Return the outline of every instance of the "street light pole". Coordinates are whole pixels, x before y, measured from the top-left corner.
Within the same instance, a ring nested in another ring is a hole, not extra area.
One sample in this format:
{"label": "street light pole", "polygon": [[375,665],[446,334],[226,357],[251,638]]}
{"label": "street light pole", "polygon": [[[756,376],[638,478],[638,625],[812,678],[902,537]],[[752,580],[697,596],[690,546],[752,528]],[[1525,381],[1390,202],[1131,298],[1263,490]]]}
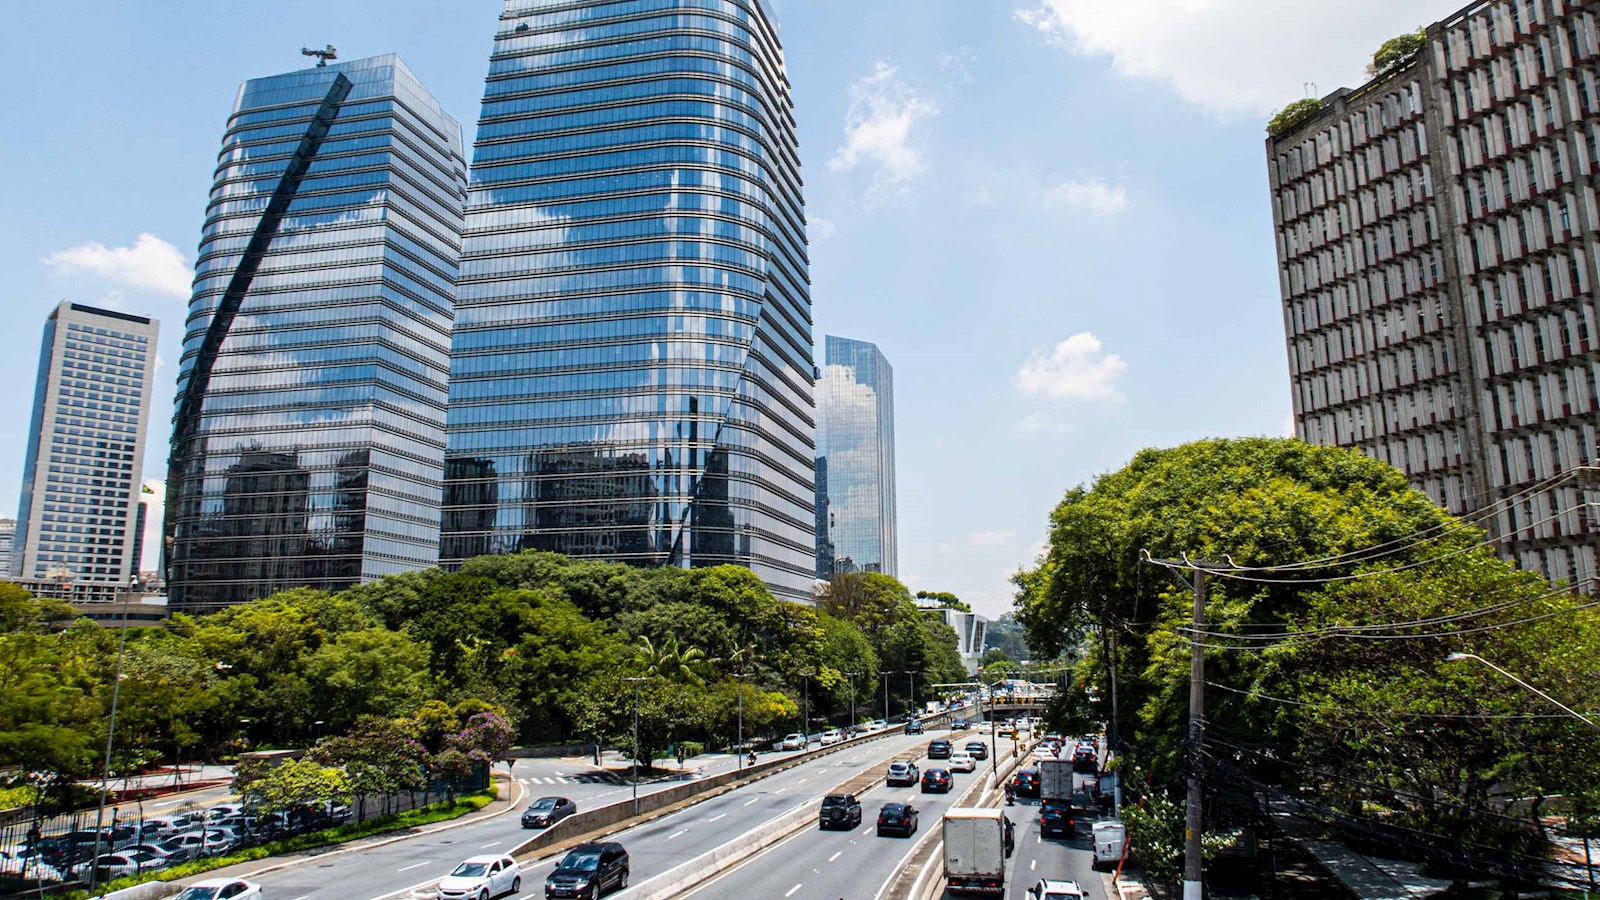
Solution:
{"label": "street light pole", "polygon": [[89,891],[93,891],[96,884],[98,869],[98,858],[100,854],[104,813],[109,785],[109,769],[112,757],[125,647],[128,625],[128,614],[132,599],[132,588],[137,585],[137,576],[131,578],[129,596],[124,599],[120,628],[117,657],[113,683],[113,693],[109,717],[108,731],[102,776],[102,781],[97,812],[94,849],[89,868]]}
{"label": "street light pole", "polygon": [[861,673],[852,671],[843,674],[847,675],[850,693],[850,719],[847,733],[852,737],[857,723],[856,712],[856,691],[853,679]]}
{"label": "street light pole", "polygon": [[639,726],[640,682],[647,680],[642,677],[628,677],[623,680],[633,683],[635,696],[633,724],[632,769],[632,799],[634,816],[638,814],[638,782]]}
{"label": "street light pole", "polygon": [[907,710],[907,714],[908,722],[911,717],[915,704],[915,693],[914,689],[915,679],[915,670],[907,671],[909,683],[909,690]]}

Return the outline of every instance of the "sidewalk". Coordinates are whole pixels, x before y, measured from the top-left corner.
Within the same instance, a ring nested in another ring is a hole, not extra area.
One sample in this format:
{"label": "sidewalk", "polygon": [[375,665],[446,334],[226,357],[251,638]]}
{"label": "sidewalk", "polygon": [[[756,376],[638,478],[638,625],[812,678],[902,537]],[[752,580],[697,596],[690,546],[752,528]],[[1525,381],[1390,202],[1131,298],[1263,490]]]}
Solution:
{"label": "sidewalk", "polygon": [[1337,841],[1301,841],[1302,846],[1325,868],[1363,900],[1410,900],[1435,896],[1449,889],[1451,881],[1422,875],[1422,864],[1362,855]]}

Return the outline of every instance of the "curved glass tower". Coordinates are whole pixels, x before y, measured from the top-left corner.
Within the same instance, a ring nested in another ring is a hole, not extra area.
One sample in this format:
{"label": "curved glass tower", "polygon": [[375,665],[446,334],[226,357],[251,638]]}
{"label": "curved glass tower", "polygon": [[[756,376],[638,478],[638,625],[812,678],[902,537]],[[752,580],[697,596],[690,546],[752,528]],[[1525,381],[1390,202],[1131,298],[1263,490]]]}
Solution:
{"label": "curved glass tower", "polygon": [[437,562],[450,325],[466,179],[459,128],[396,56],[383,56],[247,81],[241,88],[223,143],[201,242],[179,373],[165,525],[170,602],[175,609],[203,610],[299,586],[335,589]]}
{"label": "curved glass tower", "polygon": [[532,548],[647,565],[696,566],[735,563],[753,569],[779,597],[808,600],[814,575],[813,363],[804,217],[792,104],[780,45],[767,11],[758,0],[506,0],[489,72],[474,153],[452,353],[442,562]]}

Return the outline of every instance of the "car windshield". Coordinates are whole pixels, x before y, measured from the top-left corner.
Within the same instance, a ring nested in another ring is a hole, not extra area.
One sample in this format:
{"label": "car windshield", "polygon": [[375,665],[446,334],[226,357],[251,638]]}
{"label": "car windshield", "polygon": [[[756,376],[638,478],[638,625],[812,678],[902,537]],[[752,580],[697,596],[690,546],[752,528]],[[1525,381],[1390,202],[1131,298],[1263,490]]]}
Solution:
{"label": "car windshield", "polygon": [[176,896],[175,900],[214,900],[220,892],[220,888],[213,886],[194,886],[185,889]]}
{"label": "car windshield", "polygon": [[543,811],[554,809],[557,801],[553,798],[542,798],[534,803],[531,808],[532,810]]}
{"label": "car windshield", "polygon": [[573,852],[563,859],[559,868],[572,870],[587,871],[595,871],[598,867],[600,856],[597,852],[584,851],[586,852]]}
{"label": "car windshield", "polygon": [[455,877],[480,877],[487,873],[489,864],[480,862],[463,862],[450,874]]}

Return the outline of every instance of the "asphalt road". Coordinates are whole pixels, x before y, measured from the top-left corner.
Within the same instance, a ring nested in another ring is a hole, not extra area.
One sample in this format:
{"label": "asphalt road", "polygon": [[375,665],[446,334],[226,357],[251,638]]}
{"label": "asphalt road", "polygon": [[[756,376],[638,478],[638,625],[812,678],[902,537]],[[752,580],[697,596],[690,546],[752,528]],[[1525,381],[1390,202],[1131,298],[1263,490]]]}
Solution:
{"label": "asphalt road", "polygon": [[[583,808],[626,799],[631,791],[627,786],[570,779],[568,783],[516,784],[516,801],[508,812],[458,827],[363,850],[317,859],[256,877],[272,900],[373,900],[431,896],[432,885],[462,860],[473,855],[508,851],[529,834],[520,827],[519,814],[533,798],[547,793],[569,796]],[[915,745],[924,739],[895,736],[862,743],[859,747],[830,754],[607,838],[621,842],[629,849],[634,884],[730,840],[799,803],[811,802],[815,791],[834,784],[880,758]],[[565,777],[554,774],[559,761],[517,761],[512,773],[527,780]],[[524,869],[522,897],[541,897],[543,879],[554,866],[554,859]],[[641,795],[677,782],[668,782],[640,787]],[[778,754],[762,753],[763,761]]]}
{"label": "asphalt road", "polygon": [[[825,831],[813,824],[685,896],[710,900],[714,898],[786,898],[790,900],[873,900],[887,881],[894,876],[917,842],[930,829],[939,829],[942,816],[967,787],[987,774],[987,761],[980,761],[980,767],[975,773],[953,773],[953,785],[950,793],[921,793],[920,786],[908,787],[880,785],[860,795],[863,809],[862,825],[850,831]],[[879,810],[887,802],[909,802],[919,811],[919,830],[911,838],[877,837],[875,826]],[[914,744],[918,768],[943,767],[946,762],[926,759],[927,740],[949,736],[949,732],[941,729],[932,731]],[[955,741],[959,748],[970,738],[965,733]]]}
{"label": "asphalt road", "polygon": [[1007,897],[1013,900],[1027,900],[1026,891],[1041,879],[1062,879],[1076,881],[1089,900],[1108,900],[1104,874],[1093,869],[1093,851],[1089,828],[1080,822],[1075,837],[1043,837],[1039,829],[1038,800],[1018,798],[1015,805],[1007,810],[1009,816],[1017,825],[1017,844],[1011,861]]}

